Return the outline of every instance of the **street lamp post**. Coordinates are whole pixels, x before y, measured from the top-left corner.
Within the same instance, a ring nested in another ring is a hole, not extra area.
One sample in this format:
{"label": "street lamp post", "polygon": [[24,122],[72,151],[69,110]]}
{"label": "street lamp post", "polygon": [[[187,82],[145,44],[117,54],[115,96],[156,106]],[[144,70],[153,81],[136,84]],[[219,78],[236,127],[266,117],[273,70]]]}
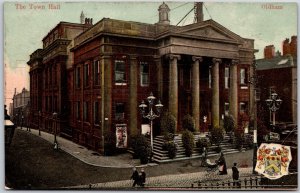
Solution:
{"label": "street lamp post", "polygon": [[154,102],[156,98],[154,97],[152,92],[151,91],[150,96],[147,97],[147,100],[149,104],[149,111],[147,114],[146,111],[147,106],[143,100],[142,102],[139,106],[141,112],[141,116],[142,114],[143,118],[146,118],[150,120],[150,128],[151,146],[151,151],[153,151],[153,120],[158,117],[160,116],[163,105],[161,103],[159,99],[158,102],[155,106],[156,108],[157,114],[155,114],[154,110],[153,112],[153,108]]}
{"label": "street lamp post", "polygon": [[23,123],[24,117],[22,112],[21,117],[21,130],[23,126]]}
{"label": "street lamp post", "polygon": [[53,122],[54,126],[53,124],[54,128],[54,148],[55,150],[58,149],[58,143],[56,137],[56,133],[57,135],[56,131],[57,133],[57,125],[56,120],[57,122],[56,118],[57,120],[57,114],[55,111],[53,114]]}
{"label": "street lamp post", "polygon": [[278,99],[278,94],[275,92],[274,92],[269,96],[271,97],[265,100],[267,105],[269,108],[270,112],[272,112],[273,121],[272,119],[273,130],[274,128],[275,130],[275,112],[279,109],[282,102],[282,101],[279,97]]}
{"label": "street lamp post", "polygon": [[39,110],[38,115],[38,124],[39,136],[41,136],[40,125],[40,124],[41,110],[40,112]]}
{"label": "street lamp post", "polygon": [[253,161],[253,168],[252,173],[255,174],[256,174],[255,167],[256,167],[257,157],[257,93],[258,77],[256,73],[256,64],[255,57],[252,64],[253,70],[253,75],[250,79],[249,83],[253,85],[254,96],[253,99]]}

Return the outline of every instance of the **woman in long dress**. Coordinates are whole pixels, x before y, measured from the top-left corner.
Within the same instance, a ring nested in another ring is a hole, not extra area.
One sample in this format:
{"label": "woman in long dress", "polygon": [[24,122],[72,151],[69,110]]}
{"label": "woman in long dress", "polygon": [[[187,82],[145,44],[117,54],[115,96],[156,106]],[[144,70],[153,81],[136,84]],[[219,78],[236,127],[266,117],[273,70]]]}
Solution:
{"label": "woman in long dress", "polygon": [[227,175],[227,169],[226,162],[223,152],[221,152],[221,155],[218,161],[219,171],[219,175]]}

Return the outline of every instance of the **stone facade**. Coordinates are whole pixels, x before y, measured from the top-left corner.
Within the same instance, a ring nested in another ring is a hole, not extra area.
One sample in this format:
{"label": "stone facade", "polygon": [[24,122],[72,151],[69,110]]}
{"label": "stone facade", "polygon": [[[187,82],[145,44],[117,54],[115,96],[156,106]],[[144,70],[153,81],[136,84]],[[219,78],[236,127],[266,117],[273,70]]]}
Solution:
{"label": "stone facade", "polygon": [[[181,131],[181,122],[184,115],[189,114],[195,118],[198,132],[203,124],[203,116],[208,117],[208,125],[219,127],[222,122],[222,115],[232,114],[237,122],[239,113],[248,113],[251,108],[250,88],[247,80],[251,72],[250,67],[253,61],[254,51],[254,40],[243,38],[227,29],[213,20],[202,21],[200,16],[197,23],[179,27],[170,25],[167,5],[163,3],[159,9],[159,22],[155,24],[150,24],[117,20],[104,18],[72,39],[68,38],[68,47],[70,51],[64,59],[70,67],[66,71],[68,90],[61,89],[62,96],[67,97],[58,99],[61,106],[59,112],[63,110],[63,104],[69,104],[66,118],[73,140],[97,150],[103,150],[104,137],[110,134],[115,135],[116,129],[116,124],[126,124],[128,137],[141,132],[141,124],[149,123],[139,115],[138,108],[141,101],[146,99],[151,92],[162,101],[165,110],[169,110],[177,119],[177,132]],[[157,119],[154,123],[154,135],[160,134]]]}

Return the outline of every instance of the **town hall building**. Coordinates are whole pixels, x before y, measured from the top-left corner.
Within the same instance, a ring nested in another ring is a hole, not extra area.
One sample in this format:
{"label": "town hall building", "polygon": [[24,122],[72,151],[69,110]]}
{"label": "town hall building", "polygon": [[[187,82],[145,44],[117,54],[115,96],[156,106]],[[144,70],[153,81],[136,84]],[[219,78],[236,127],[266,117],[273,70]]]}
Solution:
{"label": "town hall building", "polygon": [[[166,3],[162,3],[158,8],[159,18],[158,22],[154,24],[126,21],[104,18],[95,24],[92,24],[92,19],[86,18],[85,23],[80,24],[60,23],[60,25],[72,26],[73,36],[68,36],[68,41],[62,42],[61,35],[58,41],[66,44],[56,44],[49,42],[49,47],[55,50],[59,46],[63,51],[63,57],[58,57],[59,61],[46,59],[43,57],[53,57],[45,47],[36,51],[41,54],[36,58],[31,57],[29,62],[31,79],[36,76],[35,80],[46,81],[51,80],[47,73],[50,66],[56,66],[57,78],[52,77],[51,81],[59,81],[58,87],[48,88],[46,83],[31,88],[31,96],[48,96],[50,91],[54,92],[48,99],[44,97],[38,97],[37,102],[32,104],[32,113],[37,114],[40,110],[42,124],[46,124],[46,117],[55,111],[62,117],[57,119],[62,123],[59,130],[60,135],[68,136],[78,143],[99,151],[103,150],[104,138],[107,134],[116,132],[116,125],[125,125],[127,137],[132,136],[141,132],[141,125],[148,122],[142,118],[139,112],[139,104],[148,97],[151,92],[164,106],[164,111],[168,111],[177,119],[177,126],[176,131],[180,134],[182,118],[189,113],[195,120],[196,128],[199,132],[205,116],[210,127],[220,127],[223,116],[231,114],[237,124],[239,115],[243,113],[250,115],[253,109],[253,91],[248,81],[253,72],[252,65],[254,58],[254,40],[241,37],[213,20],[203,20],[202,3],[196,3],[196,22],[190,25],[180,26],[170,25],[170,9]],[[52,29],[48,36],[52,34],[56,32]],[[34,65],[39,62],[39,69]],[[34,124],[39,124],[37,119]]]}

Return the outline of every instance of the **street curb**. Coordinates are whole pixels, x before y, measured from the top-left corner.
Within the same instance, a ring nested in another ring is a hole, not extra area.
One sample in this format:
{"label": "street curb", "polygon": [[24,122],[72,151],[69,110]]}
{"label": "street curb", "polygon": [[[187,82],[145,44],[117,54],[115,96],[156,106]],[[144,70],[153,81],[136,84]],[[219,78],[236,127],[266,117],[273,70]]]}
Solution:
{"label": "street curb", "polygon": [[[77,159],[86,164],[91,165],[96,167],[111,168],[120,168],[126,169],[136,167],[136,168],[149,167],[157,166],[159,164],[154,163],[150,163],[145,165],[141,165],[123,166],[110,166],[97,164],[91,163],[83,159],[79,156],[75,154],[74,154],[67,149],[63,147],[62,148],[58,142],[58,149],[60,149],[65,152]],[[48,132],[41,131],[41,136],[37,135],[39,134],[33,133],[39,130],[30,128],[30,130],[34,130],[35,131],[33,132],[31,132],[21,129],[19,128],[21,127],[17,127],[18,130],[21,131],[29,133],[46,141],[49,143],[54,145],[54,143],[42,137],[43,135],[44,134],[54,136],[50,133],[46,133]],[[68,140],[59,136],[57,136],[58,141],[60,139],[62,139],[68,141]],[[73,143],[72,141],[71,143]]]}

